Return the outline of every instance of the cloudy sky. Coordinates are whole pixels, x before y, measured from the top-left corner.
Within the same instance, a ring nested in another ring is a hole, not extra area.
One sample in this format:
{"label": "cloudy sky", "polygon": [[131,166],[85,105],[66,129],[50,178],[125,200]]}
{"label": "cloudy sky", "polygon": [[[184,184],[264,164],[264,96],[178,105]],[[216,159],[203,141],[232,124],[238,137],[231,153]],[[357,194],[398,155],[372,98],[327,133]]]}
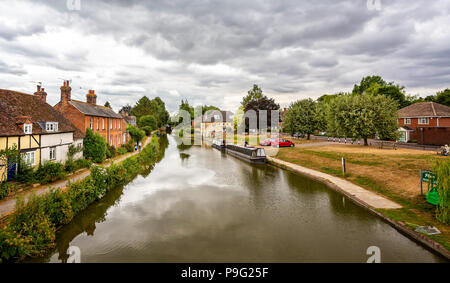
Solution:
{"label": "cloudy sky", "polygon": [[80,11],[76,0],[1,0],[0,5],[0,88],[11,89],[31,93],[35,91],[36,82],[42,82],[48,93],[48,102],[53,105],[59,101],[59,87],[64,79],[72,79],[73,97],[84,101],[88,89],[95,89],[101,104],[108,100],[116,110],[127,103],[132,104],[143,95],[151,97],[159,96],[165,101],[170,112],[176,111],[181,98],[187,98],[192,105],[211,104],[230,110],[236,110],[242,97],[256,82],[267,95],[274,98],[283,106],[287,106],[291,101],[307,97],[316,98],[325,93],[348,91],[365,75],[378,74],[387,80],[405,85],[408,94],[430,95],[439,90],[450,87],[450,0],[377,0],[381,5],[368,5],[367,0],[297,0],[287,1],[219,0],[215,1],[113,0],[80,0]]}

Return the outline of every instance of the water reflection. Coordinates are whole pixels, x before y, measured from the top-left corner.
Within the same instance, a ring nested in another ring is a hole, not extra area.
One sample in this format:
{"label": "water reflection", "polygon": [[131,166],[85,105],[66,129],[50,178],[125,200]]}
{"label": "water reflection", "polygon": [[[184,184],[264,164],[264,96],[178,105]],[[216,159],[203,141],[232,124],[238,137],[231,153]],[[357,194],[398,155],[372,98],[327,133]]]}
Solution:
{"label": "water reflection", "polygon": [[160,137],[163,150],[159,162],[146,174],[139,176],[127,186],[113,190],[104,199],[90,207],[57,233],[57,249],[43,261],[59,262],[67,259],[65,252],[70,245],[81,247],[81,262],[342,262],[366,262],[366,248],[373,245],[381,247],[383,261],[437,261],[442,260],[403,236],[391,227],[350,201],[343,202],[343,196],[331,190],[324,185],[313,180],[268,165],[253,165],[209,148],[198,146],[177,146],[173,138]]}

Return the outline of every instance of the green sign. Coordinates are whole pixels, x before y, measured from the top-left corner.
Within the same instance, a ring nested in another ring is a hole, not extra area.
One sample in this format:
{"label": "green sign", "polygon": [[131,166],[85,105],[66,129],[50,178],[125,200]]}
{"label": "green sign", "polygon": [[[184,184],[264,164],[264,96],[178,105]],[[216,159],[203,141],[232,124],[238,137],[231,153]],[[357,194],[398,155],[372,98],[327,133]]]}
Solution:
{"label": "green sign", "polygon": [[422,181],[425,182],[429,183],[431,181],[433,185],[437,185],[437,181],[436,174],[430,171],[422,171]]}

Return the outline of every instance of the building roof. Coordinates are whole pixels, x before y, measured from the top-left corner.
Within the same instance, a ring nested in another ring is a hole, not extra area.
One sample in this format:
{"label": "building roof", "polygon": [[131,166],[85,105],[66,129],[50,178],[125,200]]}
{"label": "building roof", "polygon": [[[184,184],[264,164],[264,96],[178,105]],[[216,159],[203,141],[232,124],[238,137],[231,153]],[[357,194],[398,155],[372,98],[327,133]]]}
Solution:
{"label": "building roof", "polygon": [[[32,123],[33,127],[32,130],[33,134],[49,134],[69,132],[74,132],[74,139],[82,138],[83,134],[78,130],[56,110],[52,106],[33,95],[23,93],[15,91],[0,89],[0,136],[20,136],[25,135],[23,130],[20,126],[20,124],[28,121]],[[46,132],[44,122],[58,122],[58,132]]]}
{"label": "building roof", "polygon": [[433,102],[424,102],[420,103],[416,103],[404,108],[399,110],[398,113],[400,118],[404,118],[425,117],[450,117],[450,107],[440,104]]}
{"label": "building roof", "polygon": [[115,113],[112,109],[104,106],[90,104],[86,102],[83,102],[75,100],[70,100],[69,103],[79,110],[82,113],[86,115],[103,117],[110,118],[121,118],[123,117],[119,114]]}
{"label": "building roof", "polygon": [[[202,116],[202,121],[203,123],[216,122],[232,122],[233,120],[232,115],[233,117],[233,113],[229,111],[208,111]],[[220,112],[221,116],[217,120],[216,115],[220,114],[217,112]]]}

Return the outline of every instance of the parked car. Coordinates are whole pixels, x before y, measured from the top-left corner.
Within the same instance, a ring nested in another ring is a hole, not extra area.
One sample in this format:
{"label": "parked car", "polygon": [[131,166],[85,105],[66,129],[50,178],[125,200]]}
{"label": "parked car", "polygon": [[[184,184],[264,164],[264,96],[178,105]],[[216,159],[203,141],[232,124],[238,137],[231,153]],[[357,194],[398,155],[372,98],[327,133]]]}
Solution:
{"label": "parked car", "polygon": [[260,145],[263,146],[271,146],[272,142],[276,141],[276,139],[270,138],[268,139],[266,139],[260,142]]}
{"label": "parked car", "polygon": [[284,139],[277,139],[273,142],[271,142],[271,146],[279,148],[280,147],[294,147],[295,145],[292,141]]}

